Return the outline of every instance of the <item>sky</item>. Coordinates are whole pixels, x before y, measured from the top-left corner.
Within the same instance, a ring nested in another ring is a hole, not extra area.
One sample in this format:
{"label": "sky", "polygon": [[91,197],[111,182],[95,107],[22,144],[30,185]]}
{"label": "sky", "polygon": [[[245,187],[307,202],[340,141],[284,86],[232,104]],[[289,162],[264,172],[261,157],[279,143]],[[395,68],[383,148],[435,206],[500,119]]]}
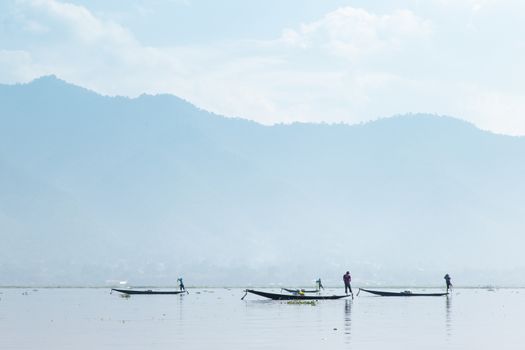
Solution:
{"label": "sky", "polygon": [[359,123],[404,113],[430,113],[452,116],[466,120],[485,130],[512,135],[525,135],[525,22],[523,18],[525,2],[518,0],[347,0],[273,0],[257,1],[235,0],[73,0],[5,0],[0,2],[0,83],[9,84],[29,81],[40,76],[53,74],[69,82],[109,95],[137,96],[144,93],[170,93],[186,99],[201,108],[227,116],[247,118],[265,124],[301,122]]}

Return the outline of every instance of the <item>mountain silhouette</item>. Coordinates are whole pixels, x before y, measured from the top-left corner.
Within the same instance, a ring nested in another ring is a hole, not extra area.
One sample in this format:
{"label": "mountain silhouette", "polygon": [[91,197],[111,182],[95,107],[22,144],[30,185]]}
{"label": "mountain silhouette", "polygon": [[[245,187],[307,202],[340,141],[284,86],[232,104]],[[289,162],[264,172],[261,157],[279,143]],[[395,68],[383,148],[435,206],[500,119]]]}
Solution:
{"label": "mountain silhouette", "polygon": [[106,280],[128,280],[137,284],[173,284],[181,274],[190,285],[241,285],[277,283],[306,283],[319,277],[337,285],[343,272],[351,268],[356,283],[394,285],[441,284],[443,275],[448,271],[459,284],[499,284],[524,285],[525,263],[522,258],[525,223],[525,138],[493,134],[455,118],[422,114],[396,116],[358,125],[301,123],[265,126],[250,121],[212,114],[172,95],[144,95],[134,98],[103,96],[48,75],[27,84],[0,86],[0,285],[103,285]]}

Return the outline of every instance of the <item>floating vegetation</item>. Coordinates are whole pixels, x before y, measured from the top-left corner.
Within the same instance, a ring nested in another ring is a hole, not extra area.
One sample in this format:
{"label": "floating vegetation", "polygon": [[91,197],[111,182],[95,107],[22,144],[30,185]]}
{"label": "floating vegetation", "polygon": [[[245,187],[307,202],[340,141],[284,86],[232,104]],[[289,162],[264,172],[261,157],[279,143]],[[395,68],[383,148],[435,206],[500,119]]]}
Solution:
{"label": "floating vegetation", "polygon": [[294,305],[308,305],[315,306],[317,305],[317,301],[313,300],[291,300],[287,302],[287,304]]}

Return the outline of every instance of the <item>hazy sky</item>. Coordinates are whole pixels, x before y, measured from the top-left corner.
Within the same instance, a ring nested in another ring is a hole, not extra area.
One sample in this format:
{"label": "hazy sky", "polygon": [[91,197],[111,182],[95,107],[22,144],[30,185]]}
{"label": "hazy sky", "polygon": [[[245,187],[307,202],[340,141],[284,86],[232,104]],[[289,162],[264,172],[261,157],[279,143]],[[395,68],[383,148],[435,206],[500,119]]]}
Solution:
{"label": "hazy sky", "polygon": [[470,121],[482,128],[502,133],[525,135],[525,3],[519,0],[408,0],[404,1],[284,0],[247,1],[243,0],[82,0],[68,1],[46,0],[5,0],[0,2],[0,83],[25,82],[42,75],[55,74],[65,80],[108,94],[131,95],[167,92],[180,96],[203,108],[222,114],[253,119],[263,123],[288,122],[298,120],[354,123],[409,112],[426,112],[451,115]]}

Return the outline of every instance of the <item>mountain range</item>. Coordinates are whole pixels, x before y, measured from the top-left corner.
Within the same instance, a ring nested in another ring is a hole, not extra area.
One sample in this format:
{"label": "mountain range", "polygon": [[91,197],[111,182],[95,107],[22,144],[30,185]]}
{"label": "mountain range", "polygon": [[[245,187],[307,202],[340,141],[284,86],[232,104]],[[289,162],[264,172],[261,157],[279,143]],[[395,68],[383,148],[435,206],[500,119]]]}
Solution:
{"label": "mountain range", "polygon": [[494,134],[455,118],[425,114],[407,114],[356,125],[295,123],[266,126],[251,121],[212,114],[172,95],[144,95],[134,98],[103,96],[48,75],[26,84],[0,85],[0,285],[101,285],[122,279],[136,285],[172,285],[182,275],[188,285],[231,286],[268,285],[307,285],[320,276],[330,285],[338,285],[345,270],[350,270],[357,285],[442,285],[445,273],[450,273],[457,285],[525,285],[525,262],[522,251],[525,244],[525,138]]}

